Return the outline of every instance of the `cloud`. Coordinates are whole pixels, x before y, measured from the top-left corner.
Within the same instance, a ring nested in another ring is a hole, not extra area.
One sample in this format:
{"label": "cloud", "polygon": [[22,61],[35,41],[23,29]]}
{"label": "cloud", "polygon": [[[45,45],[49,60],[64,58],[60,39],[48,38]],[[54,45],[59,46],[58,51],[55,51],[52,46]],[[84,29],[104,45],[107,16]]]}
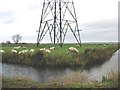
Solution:
{"label": "cloud", "polygon": [[[109,40],[108,41],[112,40],[115,41],[117,40],[117,36],[116,34],[118,33],[117,24],[117,15],[118,10],[117,3],[118,0],[74,0],[75,4],[75,7],[77,15],[78,22],[80,26],[79,26],[82,31],[81,33],[81,37],[82,41],[105,41]],[[36,42],[37,34],[36,30],[38,30],[40,21],[43,3],[44,0],[4,0],[0,0],[0,42],[2,41],[11,40],[11,36],[18,33],[19,34],[23,36],[23,37],[22,41],[35,42]],[[76,41],[71,32],[70,35],[68,30],[67,36],[65,41],[73,42]],[[47,42],[49,37],[47,34],[46,38],[44,38],[43,42]],[[48,0],[45,0],[46,1]],[[50,42],[50,39],[49,40]]]}
{"label": "cloud", "polygon": [[36,4],[31,6],[27,9],[29,10],[33,10],[39,8],[40,10],[40,5],[38,4]]}
{"label": "cloud", "polygon": [[103,29],[108,29],[112,28],[113,29],[117,29],[118,25],[118,20],[116,19],[109,20],[111,19],[108,20],[104,19],[104,20],[93,22],[83,24],[84,27],[88,29],[100,29],[105,30]]}
{"label": "cloud", "polygon": [[0,23],[5,24],[9,24],[14,22],[15,21],[15,17],[12,15],[15,14],[11,11],[1,12],[0,10]]}
{"label": "cloud", "polygon": [[99,33],[95,32],[97,33],[94,32],[90,34],[88,34],[82,33],[82,37],[81,35],[82,39],[82,42],[90,41],[89,42],[95,41],[99,42],[103,41],[108,42],[113,42],[113,41],[117,42],[118,40],[118,36],[116,32],[111,32],[107,33],[103,32],[104,33]]}
{"label": "cloud", "polygon": [[84,23],[82,26],[83,29],[81,33],[82,35],[82,40],[85,41],[118,41],[118,20],[116,19],[111,19],[107,20],[109,19],[106,19],[102,20],[94,22]]}

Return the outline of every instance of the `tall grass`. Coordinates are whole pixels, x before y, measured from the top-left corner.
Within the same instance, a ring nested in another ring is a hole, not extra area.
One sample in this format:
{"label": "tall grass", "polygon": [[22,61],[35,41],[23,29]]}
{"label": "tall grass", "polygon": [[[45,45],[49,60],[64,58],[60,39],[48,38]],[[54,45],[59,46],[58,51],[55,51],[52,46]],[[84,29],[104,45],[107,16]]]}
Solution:
{"label": "tall grass", "polygon": [[56,77],[55,79],[51,79],[47,82],[52,83],[63,84],[63,85],[67,84],[71,84],[75,83],[79,84],[84,83],[88,83],[89,81],[86,73],[84,73],[86,72],[82,73],[79,71],[75,71],[77,72],[73,72],[64,76]]}
{"label": "tall grass", "polygon": [[45,83],[39,83],[35,82],[28,78],[22,77],[17,77],[9,78],[3,77],[3,88],[118,88],[118,73],[114,71],[111,71],[107,73],[108,77],[106,77],[106,79],[100,82],[89,82],[87,75],[84,71],[84,73],[79,73],[81,72],[78,71],[74,72],[65,76],[61,77],[63,76],[57,78],[49,79],[51,80]]}
{"label": "tall grass", "polygon": [[109,71],[106,78],[106,79],[110,80],[114,82],[116,82],[117,81],[118,83],[118,77],[119,79],[118,75],[118,71],[115,71],[111,69],[110,73]]}

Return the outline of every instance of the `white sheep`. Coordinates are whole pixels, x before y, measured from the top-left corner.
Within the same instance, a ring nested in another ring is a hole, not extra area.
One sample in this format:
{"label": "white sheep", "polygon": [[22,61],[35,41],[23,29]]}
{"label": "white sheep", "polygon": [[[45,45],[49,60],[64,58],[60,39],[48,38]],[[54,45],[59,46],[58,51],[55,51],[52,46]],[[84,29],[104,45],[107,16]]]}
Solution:
{"label": "white sheep", "polygon": [[17,50],[13,50],[15,49],[11,50],[12,53],[17,53]]}
{"label": "white sheep", "polygon": [[104,47],[106,47],[106,44],[104,44]]}
{"label": "white sheep", "polygon": [[51,52],[48,48],[47,50],[46,48],[45,53],[50,54]]}
{"label": "white sheep", "polygon": [[32,54],[35,50],[34,49],[30,49],[30,51]]}
{"label": "white sheep", "polygon": [[0,50],[0,53],[5,53],[5,51],[4,50]]}
{"label": "white sheep", "polygon": [[28,47],[23,46],[23,49],[26,49]]}
{"label": "white sheep", "polygon": [[20,46],[16,47],[13,48],[15,49],[20,49],[22,47]]}
{"label": "white sheep", "polygon": [[77,45],[77,47],[80,47],[80,45]]}
{"label": "white sheep", "polygon": [[46,54],[49,54],[51,51],[50,50],[45,48],[42,48],[38,51],[41,51]]}
{"label": "white sheep", "polygon": [[18,53],[19,54],[24,54],[28,53],[28,50],[23,50]]}
{"label": "white sheep", "polygon": [[31,56],[34,54],[35,50],[34,49],[30,49],[30,52]]}
{"label": "white sheep", "polygon": [[70,47],[69,50],[70,52],[79,53],[79,52],[76,48],[72,47]]}
{"label": "white sheep", "polygon": [[45,51],[47,49],[44,48],[42,48],[38,51]]}
{"label": "white sheep", "polygon": [[56,47],[51,47],[50,50],[54,50],[55,48]]}

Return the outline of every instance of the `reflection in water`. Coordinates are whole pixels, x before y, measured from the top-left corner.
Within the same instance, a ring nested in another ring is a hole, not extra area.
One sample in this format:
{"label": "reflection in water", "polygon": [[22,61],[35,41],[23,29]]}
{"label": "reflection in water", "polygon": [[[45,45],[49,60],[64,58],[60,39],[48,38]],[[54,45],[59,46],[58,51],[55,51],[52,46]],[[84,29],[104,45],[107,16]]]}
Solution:
{"label": "reflection in water", "polygon": [[50,67],[52,68],[48,67],[50,68],[45,67],[35,68],[22,66],[12,65],[4,64],[2,65],[3,69],[3,73],[2,71],[3,75],[4,76],[9,77],[18,76],[27,77],[32,79],[33,80],[40,82],[46,82],[49,78],[63,76],[61,75],[67,74],[71,72],[71,70],[66,68],[59,68],[61,67],[56,68]]}
{"label": "reflection in water", "polygon": [[[17,65],[6,64],[2,64],[3,73],[2,71],[3,76],[10,77],[16,76],[32,78],[30,79],[40,82],[45,82],[49,80],[47,79],[54,78],[65,75],[70,74],[70,73],[79,69],[80,71],[80,68],[72,68],[56,67],[42,67],[36,68],[23,66]],[[110,60],[103,64],[97,67],[94,67],[88,70],[85,70],[88,76],[89,80],[101,80],[103,75],[105,75],[112,69],[115,71],[119,70],[118,69],[118,52],[116,52]],[[1,63],[0,65],[1,67]]]}
{"label": "reflection in water", "polygon": [[[120,54],[119,52],[118,54],[118,50],[115,54],[114,52],[114,54],[110,60],[101,65],[102,66],[92,68],[88,71],[87,69],[86,72],[88,72],[89,78],[89,80],[96,80],[101,81],[102,80],[102,76],[106,76],[108,73],[109,72],[112,70],[114,71],[118,71],[118,55],[119,53]],[[120,51],[120,50],[119,49],[119,51]]]}

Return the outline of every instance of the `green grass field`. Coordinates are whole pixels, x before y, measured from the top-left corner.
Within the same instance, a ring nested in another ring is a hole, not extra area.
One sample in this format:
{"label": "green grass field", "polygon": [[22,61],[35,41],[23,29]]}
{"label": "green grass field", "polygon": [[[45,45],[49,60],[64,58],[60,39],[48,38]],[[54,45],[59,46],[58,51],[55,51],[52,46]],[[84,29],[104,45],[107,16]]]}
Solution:
{"label": "green grass field", "polygon": [[[117,44],[82,44],[82,46],[81,47],[77,47],[78,44],[64,44],[62,48],[60,47],[58,46],[60,45],[56,45],[55,47],[56,47],[54,51],[51,53],[57,53],[55,54],[59,53],[57,54],[61,53],[68,52],[68,48],[70,47],[74,47],[78,49],[80,53],[84,53],[84,50],[87,48],[91,48],[95,49],[100,48],[105,48],[104,45],[106,45],[106,48]],[[49,44],[40,44],[38,48],[36,45],[37,44],[3,44],[2,47],[2,49],[6,51],[7,52],[11,52],[11,48],[12,49],[14,48],[12,47],[23,46],[27,47],[28,50],[33,49],[37,50],[41,48],[48,48],[49,50],[49,48],[54,46],[55,45]],[[17,51],[24,50],[22,48]]]}
{"label": "green grass field", "polygon": [[[48,65],[52,66],[65,65],[81,65],[86,64],[92,62],[92,63],[99,60],[99,62],[104,61],[109,59],[115,51],[119,48],[117,43],[115,44],[82,44],[82,46],[80,47],[77,46],[77,44],[64,44],[62,48],[57,45],[56,46],[54,50],[50,50],[52,51],[48,54],[44,54],[41,52],[39,52],[39,49],[44,48],[48,49],[54,45],[50,44],[43,44],[38,46],[40,47],[36,47],[36,44],[4,44],[3,43],[2,48],[5,52],[2,56],[3,57],[2,60],[3,64],[4,62],[7,63],[23,64],[30,65]],[[16,46],[22,46],[20,49],[17,49],[18,52],[22,50],[28,50],[33,49],[35,50],[34,54],[31,55],[30,53],[24,54],[26,55],[19,56],[18,53],[16,54],[11,53],[11,51],[14,47],[18,47]],[[75,47],[79,52],[78,54],[69,52],[69,47]],[[85,53],[86,48],[87,49],[95,49],[89,53]],[[25,48],[26,46],[26,49],[22,48],[24,46]]]}

